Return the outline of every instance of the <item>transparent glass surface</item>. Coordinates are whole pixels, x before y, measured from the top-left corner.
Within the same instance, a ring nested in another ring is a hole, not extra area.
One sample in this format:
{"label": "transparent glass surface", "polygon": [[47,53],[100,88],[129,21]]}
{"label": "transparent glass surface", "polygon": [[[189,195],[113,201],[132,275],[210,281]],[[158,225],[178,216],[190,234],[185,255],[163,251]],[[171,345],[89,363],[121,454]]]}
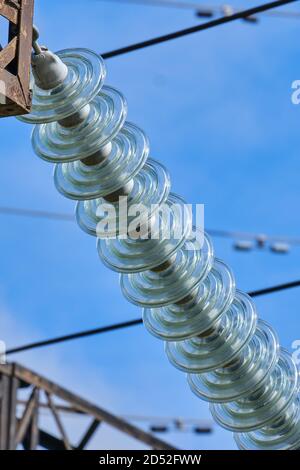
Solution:
{"label": "transparent glass surface", "polygon": [[216,370],[212,372],[201,374],[190,374],[188,377],[188,382],[191,389],[195,394],[206,401],[219,403],[233,401],[259,388],[273,370],[277,362],[279,349],[277,337],[272,329],[264,322],[259,320],[255,333],[251,340],[242,350],[239,355],[238,359],[233,365]]}
{"label": "transparent glass surface", "polygon": [[99,92],[104,82],[106,74],[106,69],[103,59],[96,53],[87,49],[81,48],[66,49],[56,53],[68,68],[68,74],[64,82],[57,87],[51,90],[43,90],[37,87],[32,79],[33,97],[32,110],[30,114],[17,117],[21,121],[32,124],[47,123],[57,121],[65,118],[77,112],[92,100]]}
{"label": "transparent glass surface", "polygon": [[110,87],[104,86],[99,94],[89,103],[90,107],[89,116],[79,125],[69,128],[63,127],[57,122],[39,125],[35,126],[32,137],[32,142],[35,153],[43,159],[54,163],[67,162],[83,159],[94,154],[116,136],[124,124],[127,114],[127,104],[125,98],[116,90]]}
{"label": "transparent glass surface", "polygon": [[212,333],[204,337],[196,337],[187,340],[175,342],[166,342],[165,347],[166,353],[171,363],[180,370],[189,373],[199,373],[213,370],[229,363],[238,355],[241,350],[249,341],[253,335],[257,324],[257,317],[255,308],[253,302],[247,295],[237,291],[234,301],[226,312],[222,316],[219,322]]}
{"label": "transparent glass surface", "polygon": [[210,408],[214,418],[221,426],[232,431],[241,432],[248,432],[266,426],[275,419],[285,412],[289,405],[296,397],[298,389],[298,373],[297,368],[291,357],[285,350],[281,349],[278,362],[267,382],[260,389],[251,391],[251,394],[247,397],[234,402],[223,404],[211,404]]}
{"label": "transparent glass surface", "polygon": [[180,250],[176,251],[176,258],[170,267],[159,273],[151,271],[145,271],[140,273],[122,274],[120,279],[121,289],[126,298],[132,303],[146,307],[150,306],[157,307],[163,306],[180,301],[196,288],[199,283],[205,278],[212,267],[213,263],[213,251],[210,239],[205,235],[204,244],[201,248],[196,241],[187,241]]}
{"label": "transparent glass surface", "polygon": [[80,161],[56,164],[54,178],[56,187],[61,194],[71,199],[80,200],[93,199],[106,196],[117,191],[127,184],[141,169],[144,165],[149,155],[149,146],[148,141],[144,133],[138,127],[133,124],[126,122],[124,126],[119,133],[112,141],[112,149],[108,157],[101,163],[91,166],[86,165]]}
{"label": "transparent glass surface", "polygon": [[188,303],[179,305],[173,304],[160,308],[146,308],[143,312],[143,318],[145,326],[151,334],[160,339],[168,341],[176,341],[190,338],[210,329],[217,321],[223,312],[227,310],[233,300],[235,293],[235,281],[232,273],[226,265],[221,260],[215,259],[213,267],[201,284],[197,287],[197,291],[193,293],[193,299]]}
{"label": "transparent glass surface", "polygon": [[[159,205],[165,202],[169,195],[170,189],[170,177],[168,171],[158,162],[149,158],[145,165],[137,175],[133,178],[133,187],[128,197],[128,213],[132,206],[141,202],[150,216],[153,214],[153,205]],[[97,225],[104,217],[99,213],[99,209],[106,202],[102,197],[92,200],[79,201],[76,210],[76,216],[79,226],[87,233],[97,237]],[[111,203],[115,208],[116,214],[116,223],[117,235],[119,235],[119,202]],[[128,224],[134,218],[128,214]],[[100,238],[106,234],[101,234],[98,226],[98,235]]]}
{"label": "transparent glass surface", "polygon": [[160,213],[157,213],[158,221],[158,225],[156,229],[151,229],[151,238],[145,239],[134,239],[129,236],[125,239],[118,238],[112,239],[98,239],[97,245],[100,258],[109,268],[118,272],[129,273],[145,271],[155,267],[163,263],[171,257],[185,242],[192,222],[190,217],[180,234],[178,238],[174,238],[174,235],[177,231],[177,226],[180,221],[178,218],[178,211],[172,209],[176,206],[181,205],[183,211],[185,202],[186,201],[171,193],[166,203],[169,209],[169,220],[166,222],[171,224],[170,238],[164,237],[163,230],[165,227],[165,221]]}
{"label": "transparent glass surface", "polygon": [[236,443],[241,450],[300,450],[300,401],[298,396],[291,404],[284,414],[277,420],[271,423],[269,427],[265,427],[248,433],[236,433],[235,436]]}

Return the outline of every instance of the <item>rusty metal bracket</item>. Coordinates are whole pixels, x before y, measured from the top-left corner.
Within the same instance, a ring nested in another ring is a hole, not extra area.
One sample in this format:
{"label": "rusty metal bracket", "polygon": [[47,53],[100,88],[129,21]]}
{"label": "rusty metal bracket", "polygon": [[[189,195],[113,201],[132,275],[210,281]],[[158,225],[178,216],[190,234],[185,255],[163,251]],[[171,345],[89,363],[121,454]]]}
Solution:
{"label": "rusty metal bracket", "polygon": [[[0,450],[15,450],[21,443],[25,449],[35,450],[38,445],[49,450],[83,450],[102,423],[128,436],[153,449],[162,450],[176,450],[172,445],[138,428],[127,421],[109,412],[98,405],[90,402],[76,394],[18,364],[0,364]],[[78,445],[74,446],[70,443],[67,433],[69,429],[65,427],[60,413],[63,409],[78,413],[91,418],[91,423],[81,439]],[[58,438],[39,428],[38,418],[41,409],[45,407],[51,412],[60,434]],[[22,404],[20,390],[27,389],[29,398],[24,402],[22,417],[17,412],[17,406]]]}
{"label": "rusty metal bracket", "polygon": [[32,98],[32,93],[30,89],[30,74],[32,43],[33,14],[34,4],[34,0],[0,0],[0,15],[7,19],[9,23],[8,40],[7,46],[0,50],[0,117],[12,116],[30,113]]}

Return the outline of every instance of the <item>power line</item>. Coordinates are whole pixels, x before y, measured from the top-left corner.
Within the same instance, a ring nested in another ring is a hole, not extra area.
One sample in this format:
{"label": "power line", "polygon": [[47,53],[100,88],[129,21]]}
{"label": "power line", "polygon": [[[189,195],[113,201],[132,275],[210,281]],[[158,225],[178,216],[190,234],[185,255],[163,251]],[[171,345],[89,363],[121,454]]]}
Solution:
{"label": "power line", "polygon": [[32,343],[22,346],[11,349],[6,351],[6,355],[8,355],[25,351],[38,348],[73,340],[91,336],[126,328],[138,325],[143,323],[142,319],[138,319],[132,320],[94,329],[87,330],[76,333],[54,338],[48,340],[37,342]]}
{"label": "power line", "polygon": [[[212,421],[203,419],[191,418],[186,418],[178,416],[162,416],[154,415],[156,416],[133,414],[121,414],[120,417],[127,421],[145,422],[170,423],[174,423],[192,425],[211,426],[215,424]],[[55,404],[55,408],[59,411],[66,414],[72,414],[81,416],[85,416],[87,414],[80,409],[70,405]],[[48,403],[43,402],[39,401],[39,407],[45,410],[49,410],[49,406]],[[17,401],[17,405],[26,406],[27,401],[21,399]]]}
{"label": "power line", "polygon": [[300,238],[295,237],[291,237],[283,235],[269,235],[262,233],[235,231],[215,229],[210,229],[206,231],[208,231],[211,236],[223,238],[256,240],[257,241],[263,238],[266,241],[280,241],[285,242],[296,245],[300,244]]}
{"label": "power line", "polygon": [[[10,349],[6,351],[6,355],[9,355],[22,352],[56,344],[82,338],[127,328],[139,325],[143,323],[142,318],[132,320],[94,329],[87,330],[42,341],[30,343],[22,346]],[[281,284],[258,290],[247,292],[252,297],[256,297],[273,293],[297,287],[300,287],[300,280],[297,281]]]}
{"label": "power line", "polygon": [[[118,416],[127,421],[134,422],[141,422],[158,425],[158,426],[163,424],[167,425],[171,425],[178,430],[183,430],[188,427],[196,426],[206,429],[211,428],[215,425],[212,421],[203,419],[191,418],[186,418],[178,416],[159,416],[157,415],[153,416],[134,414],[122,414]],[[56,403],[55,406],[56,410],[63,414],[67,415],[71,415],[75,416],[82,417],[86,416],[86,413],[82,411],[82,410],[71,405],[64,405]],[[51,412],[50,408],[48,403],[43,402],[39,402],[39,407],[46,412]],[[20,399],[16,403],[21,407],[25,407],[28,401]]]}
{"label": "power line", "polygon": [[67,214],[48,211],[31,209],[26,209],[11,207],[0,206],[0,214],[4,215],[8,215],[25,217],[41,219],[45,219],[63,221],[74,222],[75,218],[72,214]]}
{"label": "power line", "polygon": [[[236,239],[242,239],[253,240],[258,242],[262,239],[267,242],[285,242],[291,245],[300,245],[300,238],[282,235],[278,236],[259,233],[249,232],[235,231],[216,229],[206,229],[207,233],[214,237],[227,238],[235,240]],[[12,207],[4,206],[0,206],[0,215],[22,217],[37,219],[42,219],[54,221],[71,222],[75,222],[75,218],[73,214],[55,212],[42,210],[31,209]]]}
{"label": "power line", "polygon": [[259,6],[233,13],[232,15],[221,17],[205,23],[171,33],[144,41],[111,51],[101,54],[104,59],[108,59],[128,53],[151,46],[166,42],[175,39],[198,32],[212,28],[227,23],[237,20],[247,18],[266,11],[291,3],[298,1],[299,0],[278,0],[273,2],[264,4]]}
{"label": "power line", "polygon": [[[181,417],[161,416],[129,415],[120,415],[121,418],[128,422],[138,422],[147,423],[150,432],[155,433],[169,433],[173,432],[183,433],[206,434],[211,434],[214,428],[214,424],[212,421]],[[63,405],[55,403],[55,409],[65,416],[73,418],[85,418],[87,414],[73,406]],[[40,409],[39,414],[43,416],[51,416],[52,414],[48,404],[40,401],[39,406]],[[18,400],[16,404],[20,407],[20,411],[24,412],[27,402],[26,400]]]}
{"label": "power line", "polygon": [[[125,3],[130,4],[145,5],[143,6],[156,7],[171,8],[180,9],[191,10],[197,13],[201,16],[205,17],[212,16],[219,13],[224,14],[227,8],[234,12],[241,11],[240,8],[233,6],[230,4],[223,4],[218,5],[204,4],[197,2],[184,2],[173,0],[96,0],[98,1],[107,2],[111,2],[123,4]],[[273,16],[279,18],[296,19],[300,19],[300,12],[296,11],[269,11],[264,14],[268,16]]]}
{"label": "power line", "polygon": [[[176,422],[184,424],[193,425],[201,425],[205,426],[214,425],[212,421],[204,419],[190,418],[186,418],[179,416],[158,416],[134,414],[121,414],[120,417],[127,421],[153,422],[162,423]],[[55,404],[55,408],[59,411],[66,414],[72,414],[81,416],[85,416],[86,414],[84,411],[71,405]],[[49,404],[42,401],[39,402],[39,407],[45,410],[49,410]],[[22,399],[17,401],[17,405],[26,406],[27,401]]]}
{"label": "power line", "polygon": [[267,288],[253,291],[252,292],[248,292],[248,295],[252,297],[256,297],[265,295],[293,288],[298,287],[300,286],[300,280],[296,280],[298,281],[288,282],[290,283],[281,284]]}

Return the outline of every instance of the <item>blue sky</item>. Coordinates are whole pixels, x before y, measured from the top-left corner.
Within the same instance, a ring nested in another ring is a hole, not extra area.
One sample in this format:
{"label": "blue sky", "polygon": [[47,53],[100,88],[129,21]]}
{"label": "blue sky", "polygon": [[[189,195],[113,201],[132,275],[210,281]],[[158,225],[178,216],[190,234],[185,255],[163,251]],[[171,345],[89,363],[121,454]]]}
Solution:
{"label": "blue sky", "polygon": [[[121,90],[128,99],[130,120],[143,128],[150,138],[152,156],[167,166],[172,176],[173,189],[191,203],[205,203],[206,227],[299,236],[299,125],[300,107],[291,104],[291,83],[300,77],[299,21],[263,17],[258,25],[237,22],[107,61],[108,74],[107,83]],[[25,342],[134,318],[140,315],[139,309],[125,302],[118,287],[118,276],[105,268],[98,259],[94,239],[84,234],[75,224],[1,216],[0,337],[10,347]],[[210,420],[208,407],[189,391],[184,375],[169,365],[163,351],[163,344],[150,336],[142,326],[127,330],[18,355],[13,358],[97,402],[115,413],[190,417]],[[54,50],[72,47],[85,47],[102,52],[196,24],[198,20],[188,11],[82,0],[64,1],[36,0],[35,21],[41,32],[41,41]],[[31,150],[29,126],[10,118],[1,121],[1,161],[0,184],[1,205],[69,212],[73,211],[74,203],[63,198],[54,190],[52,166],[38,159]],[[295,246],[288,256],[277,256],[264,252],[242,254],[232,251],[231,241],[215,239],[216,253],[234,269],[240,289],[251,290],[299,278],[300,249]],[[299,291],[296,289],[257,299],[259,314],[277,328],[282,344],[290,350],[292,341],[300,338],[299,311]],[[235,448],[231,434],[215,426],[212,436],[196,436],[189,434],[169,434],[163,437],[181,448],[228,449]],[[136,444],[119,435],[103,432],[94,441],[93,446],[136,448]],[[75,425],[69,424],[74,432],[81,424]],[[243,2],[235,5],[248,5],[257,3]],[[290,8],[300,11],[297,3]]]}

